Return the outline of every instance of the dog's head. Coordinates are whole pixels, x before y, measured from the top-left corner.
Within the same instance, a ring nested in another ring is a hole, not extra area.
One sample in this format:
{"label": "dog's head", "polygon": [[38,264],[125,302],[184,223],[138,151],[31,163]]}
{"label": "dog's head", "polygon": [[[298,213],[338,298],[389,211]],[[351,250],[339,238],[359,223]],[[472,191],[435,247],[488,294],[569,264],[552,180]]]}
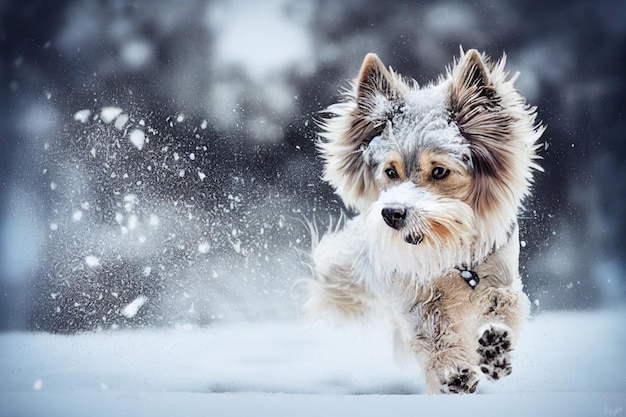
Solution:
{"label": "dog's head", "polygon": [[461,235],[473,234],[487,246],[501,243],[511,228],[523,198],[529,193],[533,170],[538,168],[536,143],[545,128],[536,123],[536,109],[529,106],[513,86],[516,76],[510,76],[504,69],[505,59],[493,63],[473,49],[465,53],[461,49],[461,56],[438,82],[422,87],[386,68],[375,54],[367,55],[352,89],[344,93],[343,100],[327,109],[328,116],[319,123],[322,130],[318,148],[325,163],[324,177],[336,190],[346,205],[383,222],[408,244],[419,245],[423,242],[437,243],[441,246]]}

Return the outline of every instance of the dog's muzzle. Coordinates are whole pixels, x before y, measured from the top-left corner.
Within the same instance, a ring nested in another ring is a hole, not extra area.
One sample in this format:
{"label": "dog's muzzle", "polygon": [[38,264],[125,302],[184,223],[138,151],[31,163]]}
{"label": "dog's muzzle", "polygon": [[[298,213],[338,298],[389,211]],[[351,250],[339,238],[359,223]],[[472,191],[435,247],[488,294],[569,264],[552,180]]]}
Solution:
{"label": "dog's muzzle", "polygon": [[[398,207],[384,207],[381,213],[384,220],[387,225],[392,228],[396,230],[400,230],[405,227],[406,222],[407,212],[406,208]],[[407,243],[412,244],[417,244],[421,243],[423,239],[422,235],[414,233],[410,233],[405,235],[404,239]]]}

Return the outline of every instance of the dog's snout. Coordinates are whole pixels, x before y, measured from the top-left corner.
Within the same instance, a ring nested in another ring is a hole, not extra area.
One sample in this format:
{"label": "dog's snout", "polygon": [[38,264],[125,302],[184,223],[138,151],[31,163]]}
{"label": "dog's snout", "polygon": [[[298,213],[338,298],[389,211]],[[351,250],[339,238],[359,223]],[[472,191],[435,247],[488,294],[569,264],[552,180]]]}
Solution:
{"label": "dog's snout", "polygon": [[382,215],[387,225],[397,230],[401,229],[404,226],[406,217],[406,208],[395,207],[391,208],[387,207],[382,209]]}

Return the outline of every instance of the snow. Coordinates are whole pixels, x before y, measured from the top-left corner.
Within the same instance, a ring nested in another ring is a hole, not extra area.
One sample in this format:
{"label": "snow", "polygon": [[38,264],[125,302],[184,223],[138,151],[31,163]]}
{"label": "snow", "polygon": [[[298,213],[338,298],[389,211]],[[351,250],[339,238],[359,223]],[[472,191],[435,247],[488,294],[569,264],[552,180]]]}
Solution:
{"label": "snow", "polygon": [[132,318],[136,315],[139,310],[148,300],[148,298],[142,295],[141,295],[127,305],[122,309],[121,314],[127,318]]}
{"label": "snow", "polygon": [[141,39],[135,39],[122,43],[120,54],[124,62],[131,68],[136,69],[144,67],[152,61],[154,57],[154,47],[151,42]]}
{"label": "snow", "polygon": [[351,326],[335,328],[319,322],[311,324],[296,322],[260,323],[221,323],[209,328],[194,328],[183,323],[175,329],[122,330],[66,336],[38,333],[0,333],[0,416],[29,415],[99,416],[124,415],[166,416],[171,415],[269,416],[426,415],[536,416],[547,415],[587,416],[622,415],[626,402],[626,382],[623,363],[623,347],[626,342],[625,310],[614,311],[543,313],[531,319],[515,353],[513,374],[498,383],[481,382],[477,396],[424,396],[420,373],[414,364],[394,364],[389,335],[382,326]]}
{"label": "snow", "polygon": [[155,227],[156,227],[159,225],[160,221],[158,216],[154,214],[151,214],[149,217],[149,225]]}
{"label": "snow", "polygon": [[121,108],[110,106],[106,107],[103,107],[101,110],[100,117],[103,122],[107,124],[109,124],[121,114],[123,110]]}
{"label": "snow", "polygon": [[145,135],[143,131],[139,129],[133,129],[129,134],[129,139],[132,144],[139,150],[142,150],[145,140]]}
{"label": "snow", "polygon": [[43,381],[39,379],[36,379],[33,385],[33,389],[37,391],[41,390],[43,387]]}
{"label": "snow", "polygon": [[209,252],[210,248],[210,244],[207,242],[200,242],[198,246],[198,251],[203,254],[205,254]]}
{"label": "snow", "polygon": [[91,255],[89,255],[84,258],[86,265],[93,268],[99,266],[100,264],[100,260],[98,257]]}
{"label": "snow", "polygon": [[85,109],[77,111],[74,115],[74,120],[78,121],[82,123],[86,123],[88,120],[91,113],[91,111],[86,109]]}
{"label": "snow", "polygon": [[129,120],[129,116],[126,114],[120,114],[116,119],[114,124],[115,128],[122,131],[125,125],[128,121]]}

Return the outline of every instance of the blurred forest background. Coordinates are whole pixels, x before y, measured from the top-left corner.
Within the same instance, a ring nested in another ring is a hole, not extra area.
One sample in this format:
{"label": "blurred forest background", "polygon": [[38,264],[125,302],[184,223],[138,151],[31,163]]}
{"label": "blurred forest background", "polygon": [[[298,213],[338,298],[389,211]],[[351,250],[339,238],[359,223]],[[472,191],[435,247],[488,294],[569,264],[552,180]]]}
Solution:
{"label": "blurred forest background", "polygon": [[506,51],[509,70],[522,72],[517,84],[547,126],[542,164],[546,172],[536,176],[535,193],[522,216],[522,276],[535,310],[609,308],[625,304],[626,296],[625,248],[626,242],[624,103],[626,64],[626,2],[616,0],[519,2],[502,0],[385,2],[374,0],[163,1],[4,1],[0,2],[0,329],[34,329],[63,332],[124,326],[197,326],[220,320],[272,320],[298,317],[297,281],[308,276],[304,255],[311,245],[303,219],[315,219],[324,224],[343,209],[329,187],[320,181],[321,164],[314,150],[316,113],[337,100],[340,89],[356,76],[365,53],[376,52],[386,64],[423,85],[443,73],[462,47],[482,50],[497,59]]}

